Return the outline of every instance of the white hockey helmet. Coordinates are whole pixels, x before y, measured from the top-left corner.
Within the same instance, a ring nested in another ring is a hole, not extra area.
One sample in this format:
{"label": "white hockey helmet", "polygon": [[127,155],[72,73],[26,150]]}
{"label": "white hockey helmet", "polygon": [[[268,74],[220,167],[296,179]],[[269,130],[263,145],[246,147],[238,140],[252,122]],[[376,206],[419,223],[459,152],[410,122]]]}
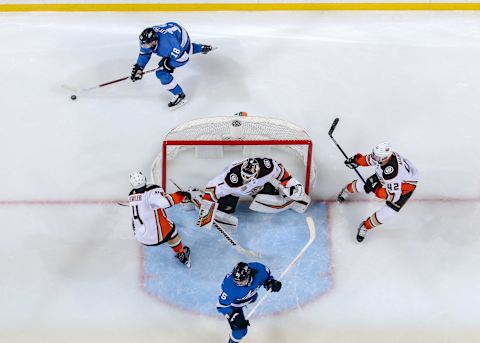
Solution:
{"label": "white hockey helmet", "polygon": [[389,160],[393,153],[393,151],[389,142],[383,142],[378,144],[373,148],[372,153],[372,158],[376,161],[380,163],[383,163]]}
{"label": "white hockey helmet", "polygon": [[129,179],[131,184],[134,189],[138,189],[144,187],[146,184],[146,177],[141,173],[143,172],[134,172],[130,174]]}
{"label": "white hockey helmet", "polygon": [[242,179],[246,182],[248,182],[257,176],[260,169],[259,163],[254,159],[253,158],[249,158],[244,162],[243,163],[241,167],[241,173]]}

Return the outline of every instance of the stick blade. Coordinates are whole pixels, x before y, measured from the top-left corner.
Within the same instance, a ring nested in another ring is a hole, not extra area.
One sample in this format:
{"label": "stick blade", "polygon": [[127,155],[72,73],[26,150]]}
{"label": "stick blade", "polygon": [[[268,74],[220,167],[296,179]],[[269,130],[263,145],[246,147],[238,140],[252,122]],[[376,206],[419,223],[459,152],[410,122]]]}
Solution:
{"label": "stick blade", "polygon": [[333,133],[333,132],[335,129],[339,121],[339,117],[335,118],[330,128],[328,133],[331,138]]}
{"label": "stick blade", "polygon": [[309,230],[310,237],[309,241],[311,241],[315,240],[316,236],[316,231],[314,222],[312,218],[313,217],[308,216],[306,219],[306,220]]}

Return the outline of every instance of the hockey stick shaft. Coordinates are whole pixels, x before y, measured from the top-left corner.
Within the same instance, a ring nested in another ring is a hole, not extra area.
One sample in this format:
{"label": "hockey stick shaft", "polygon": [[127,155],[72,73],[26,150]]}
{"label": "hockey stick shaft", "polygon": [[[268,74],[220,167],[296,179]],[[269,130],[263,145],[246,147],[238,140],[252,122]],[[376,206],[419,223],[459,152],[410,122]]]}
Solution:
{"label": "hockey stick shaft", "polygon": [[[288,273],[303,255],[316,238],[316,234],[315,225],[311,217],[307,217],[306,220],[309,230],[309,240],[293,260],[289,264],[281,274],[278,280],[282,280]],[[253,315],[258,308],[265,300],[271,293],[270,291],[266,291],[268,292],[259,300],[251,311],[247,314],[246,319],[247,321]]]}
{"label": "hockey stick shaft", "polygon": [[[349,158],[342,148],[341,147],[337,142],[333,136],[333,132],[335,129],[339,121],[339,118],[335,118],[330,128],[328,133],[330,137],[334,143],[338,148],[346,159],[348,159]],[[364,183],[366,183],[365,179],[363,177],[356,168],[353,168],[357,174]]]}
{"label": "hockey stick shaft", "polygon": [[[89,91],[107,86],[113,84],[124,81],[130,78],[130,76],[126,76],[115,80],[110,81],[97,85],[89,87],[79,89],[75,90],[75,93],[83,93]],[[158,68],[151,69],[144,72],[143,73],[143,74],[147,74],[153,72],[154,72],[160,69],[160,67],[156,67]]]}
{"label": "hockey stick shaft", "polygon": [[[241,246],[223,229],[221,225],[216,222],[216,220],[213,220],[213,224],[215,227],[221,234],[239,253],[257,258],[261,258],[261,255],[259,253],[246,249]],[[179,190],[182,191],[182,188],[171,179],[168,180]],[[200,209],[201,206],[199,202],[193,199],[192,200],[192,201],[197,209]]]}

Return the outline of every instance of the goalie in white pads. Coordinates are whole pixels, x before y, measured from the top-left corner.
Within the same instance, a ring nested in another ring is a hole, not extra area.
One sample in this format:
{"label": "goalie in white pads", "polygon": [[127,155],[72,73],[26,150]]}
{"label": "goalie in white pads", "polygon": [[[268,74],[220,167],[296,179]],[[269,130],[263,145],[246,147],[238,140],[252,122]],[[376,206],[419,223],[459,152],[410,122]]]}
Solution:
{"label": "goalie in white pads", "polygon": [[180,191],[171,194],[165,193],[163,189],[157,185],[147,185],[145,176],[140,172],[135,172],[130,175],[130,182],[133,188],[129,194],[129,203],[132,226],[135,238],[141,243],[147,246],[156,246],[167,242],[176,255],[179,261],[190,268],[190,250],[188,246],[183,246],[180,236],[176,229],[175,224],[168,219],[166,214],[165,209],[180,203],[190,202],[192,198],[192,193]]}
{"label": "goalie in white pads", "polygon": [[305,212],[310,203],[310,198],[305,192],[303,185],[289,174],[282,164],[271,158],[256,157],[234,162],[225,168],[222,173],[207,183],[198,221],[200,227],[209,228],[214,220],[227,227],[235,228],[239,220],[233,215],[240,196],[250,196],[255,197],[249,208],[255,211],[269,213],[276,213],[291,209],[300,213]]}
{"label": "goalie in white pads", "polygon": [[357,241],[362,242],[369,230],[382,224],[397,214],[400,210],[410,198],[414,191],[418,180],[418,172],[414,165],[407,159],[392,151],[390,144],[387,142],[383,142],[374,147],[372,153],[366,155],[358,154],[346,160],[345,163],[349,168],[356,168],[359,166],[375,166],[375,173],[366,180],[366,184],[361,179],[355,180],[344,187],[338,197],[338,202],[341,203],[352,193],[369,193],[373,192],[377,198],[386,199],[386,204],[361,223],[357,232]]}

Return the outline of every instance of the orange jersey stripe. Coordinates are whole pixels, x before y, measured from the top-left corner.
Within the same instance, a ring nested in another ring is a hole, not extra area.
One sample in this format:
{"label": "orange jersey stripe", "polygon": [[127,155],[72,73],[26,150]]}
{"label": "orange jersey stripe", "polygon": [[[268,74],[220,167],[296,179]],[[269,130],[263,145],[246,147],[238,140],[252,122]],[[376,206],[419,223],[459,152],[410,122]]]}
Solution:
{"label": "orange jersey stripe", "polygon": [[163,209],[159,209],[155,211],[156,215],[157,223],[157,229],[159,241],[160,242],[169,234],[172,229],[172,225],[170,221],[167,218],[165,211]]}

